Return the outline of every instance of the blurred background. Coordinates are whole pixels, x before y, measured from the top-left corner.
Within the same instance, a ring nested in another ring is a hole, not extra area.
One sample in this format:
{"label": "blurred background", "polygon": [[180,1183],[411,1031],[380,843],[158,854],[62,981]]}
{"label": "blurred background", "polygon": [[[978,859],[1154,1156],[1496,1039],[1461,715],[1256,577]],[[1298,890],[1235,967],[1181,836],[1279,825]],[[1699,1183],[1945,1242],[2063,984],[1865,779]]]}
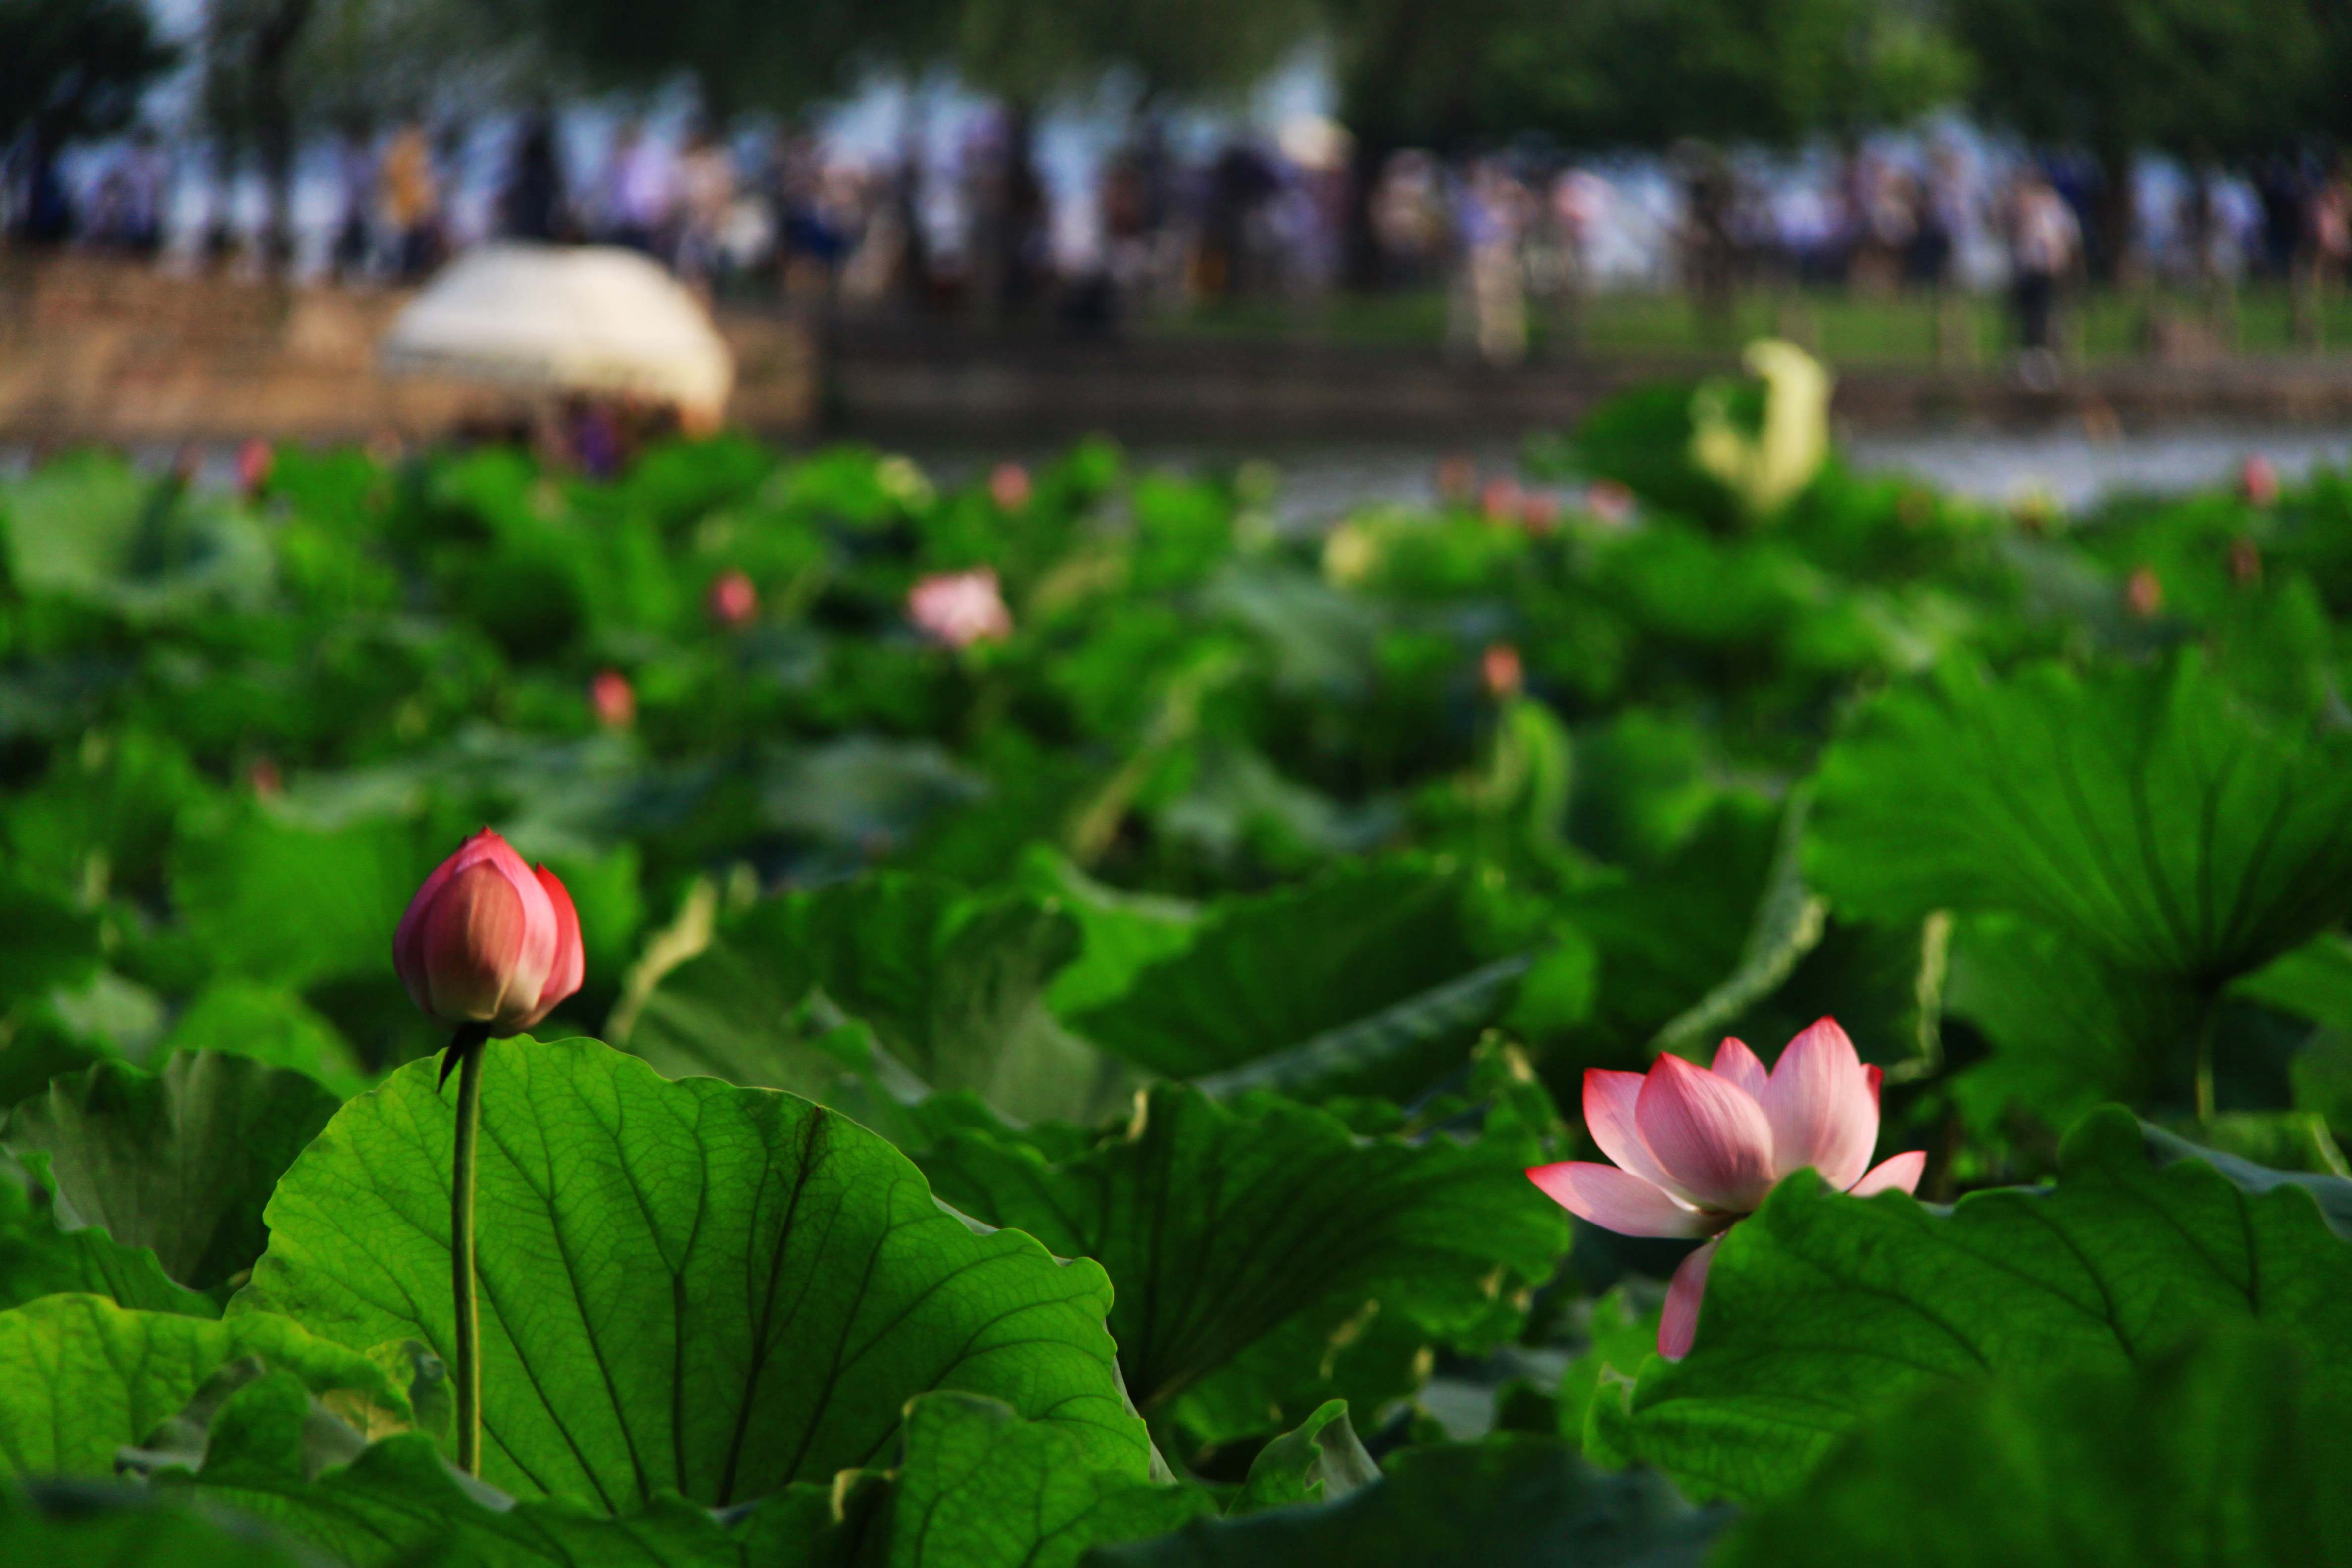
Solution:
{"label": "blurred background", "polygon": [[43,444],[404,437],[488,416],[475,402],[385,385],[376,350],[408,292],[467,252],[498,240],[621,246],[650,256],[708,302],[736,362],[732,417],[767,435],[870,434],[943,459],[1104,429],[1176,449],[1297,450],[1307,483],[1367,490],[1419,481],[1435,451],[1563,426],[1610,390],[1717,367],[1760,334],[1796,342],[1842,372],[1836,413],[1857,450],[1969,489],[2188,483],[2256,448],[2293,469],[2346,450],[2334,433],[2352,410],[2352,188],[2338,146],[2352,118],[2352,8],[2336,0],[825,0],[788,7],[725,0],[0,0],[0,451],[19,467]]}

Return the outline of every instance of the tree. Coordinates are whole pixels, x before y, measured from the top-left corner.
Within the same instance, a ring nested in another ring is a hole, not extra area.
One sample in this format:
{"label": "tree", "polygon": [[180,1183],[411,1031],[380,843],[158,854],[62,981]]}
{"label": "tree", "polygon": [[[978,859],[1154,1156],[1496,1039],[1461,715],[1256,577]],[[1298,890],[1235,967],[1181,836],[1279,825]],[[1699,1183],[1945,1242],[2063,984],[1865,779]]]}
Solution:
{"label": "tree", "polygon": [[148,10],[136,0],[0,0],[0,153],[22,145],[28,194],[24,229],[37,237],[60,237],[44,233],[58,152],[74,140],[116,133],[133,122],[145,88],[177,61],[178,50],[156,36]]}
{"label": "tree", "polygon": [[2324,76],[2328,56],[2313,0],[1950,0],[1957,34],[1980,61],[1976,99],[1988,116],[2040,144],[2077,147],[2093,154],[2101,165],[2104,191],[2098,226],[2104,267],[2111,271],[2124,260],[2130,235],[2130,166],[2136,153],[2151,148],[2192,157],[2241,155],[2272,150],[2313,128],[2307,118],[2315,100],[2341,102],[2342,80]]}

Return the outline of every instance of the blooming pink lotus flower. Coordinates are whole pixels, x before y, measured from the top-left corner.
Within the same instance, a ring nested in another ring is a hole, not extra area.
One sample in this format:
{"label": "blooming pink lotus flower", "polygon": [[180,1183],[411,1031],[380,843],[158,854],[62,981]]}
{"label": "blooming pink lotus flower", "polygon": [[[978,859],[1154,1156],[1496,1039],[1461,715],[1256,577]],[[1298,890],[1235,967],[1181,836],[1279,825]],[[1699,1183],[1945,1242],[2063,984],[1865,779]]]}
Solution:
{"label": "blooming pink lotus flower", "polygon": [[575,907],[562,881],[543,866],[529,868],[498,833],[485,826],[430,874],[415,894],[397,927],[394,946],[394,967],[413,1001],[425,1015],[449,1026],[487,1025],[493,1037],[529,1030],[583,984],[584,960]]}
{"label": "blooming pink lotus flower", "polygon": [[1008,461],[998,464],[992,472],[989,480],[989,492],[995,506],[1004,512],[1018,512],[1027,506],[1033,494],[1032,480],[1025,468],[1017,463]]}
{"label": "blooming pink lotus flower", "polygon": [[746,574],[740,569],[730,568],[722,572],[711,582],[706,596],[706,610],[714,624],[726,627],[740,626],[751,621],[758,611],[758,595],[756,586]]}
{"label": "blooming pink lotus flower", "polygon": [[1528,1169],[1528,1175],[1548,1196],[1592,1224],[1622,1235],[1651,1237],[1715,1237],[1688,1256],[1674,1276],[1660,1323],[1659,1351],[1676,1360],[1691,1348],[1708,1266],[1723,1231],[1756,1209],[1778,1181],[1810,1165],[1832,1186],[1864,1197],[1887,1189],[1914,1190],[1925,1168],[1924,1152],[1902,1152],[1871,1167],[1878,1131],[1880,1068],[1862,1065],[1848,1037],[1833,1020],[1824,1017],[1794,1037],[1769,1074],[1748,1046],[1727,1037],[1707,1069],[1667,1053],[1644,1074],[1591,1068],[1584,1075],[1583,1107],[1591,1137],[1614,1164],[1567,1161]]}
{"label": "blooming pink lotus flower", "polygon": [[634,690],[626,678],[617,670],[608,668],[599,672],[592,680],[590,687],[591,704],[597,721],[607,729],[626,729],[634,721],[636,707]]}
{"label": "blooming pink lotus flower", "polygon": [[957,573],[933,574],[919,580],[908,593],[908,616],[918,628],[937,642],[960,649],[981,642],[1004,639],[1012,635],[1013,623],[1001,595],[996,572],[983,567]]}

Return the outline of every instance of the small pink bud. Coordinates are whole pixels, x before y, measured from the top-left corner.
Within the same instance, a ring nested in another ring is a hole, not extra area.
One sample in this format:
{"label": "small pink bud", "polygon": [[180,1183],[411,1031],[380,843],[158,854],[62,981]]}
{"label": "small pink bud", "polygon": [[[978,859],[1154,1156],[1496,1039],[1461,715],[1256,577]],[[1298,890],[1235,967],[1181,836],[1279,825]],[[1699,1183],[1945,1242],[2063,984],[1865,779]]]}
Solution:
{"label": "small pink bud", "polygon": [[274,448],[268,441],[257,437],[248,440],[239,447],[235,460],[239,489],[247,499],[256,496],[267,482],[274,468]]}
{"label": "small pink bud", "polygon": [[1551,494],[1537,491],[1528,491],[1521,498],[1520,521],[1530,532],[1538,536],[1548,534],[1558,525],[1560,510],[1559,499]]}
{"label": "small pink bud", "polygon": [[949,647],[964,648],[982,642],[1002,640],[1013,635],[1013,622],[1002,597],[995,571],[983,567],[955,573],[932,574],[919,580],[908,593],[908,616],[915,626],[931,639]]}
{"label": "small pink bud", "polygon": [[2127,606],[2134,615],[2143,619],[2152,618],[2162,609],[2164,599],[2164,592],[2161,581],[2152,567],[2143,564],[2133,571],[2126,582],[2126,595]]}
{"label": "small pink bud", "polygon": [[1480,505],[1483,515],[1489,521],[1515,521],[1520,512],[1522,495],[1521,488],[1515,479],[1504,476],[1488,481],[1481,489]]}
{"label": "small pink bud", "polygon": [[992,472],[989,480],[989,493],[995,506],[1001,510],[1008,513],[1020,511],[1027,506],[1033,495],[1033,485],[1027,470],[1020,464],[1008,461],[998,464]]}
{"label": "small pink bud", "polygon": [[1632,523],[1636,504],[1634,493],[1622,483],[1612,479],[1599,479],[1588,486],[1584,498],[1585,510],[1600,521],[1613,528],[1621,528]]}
{"label": "small pink bud", "polygon": [[2232,541],[2230,551],[2230,565],[2234,581],[2242,586],[2252,586],[2260,584],[2263,576],[2263,557],[2259,547],[2251,538],[2241,536]]}
{"label": "small pink bud", "polygon": [[2280,492],[2280,482],[2275,467],[2266,457],[2257,454],[2245,458],[2241,468],[2240,486],[2242,498],[2255,507],[2268,508],[2277,503]]}
{"label": "small pink bud", "polygon": [[736,627],[749,623],[758,613],[758,595],[756,587],[749,576],[739,569],[730,568],[718,575],[709,585],[706,598],[707,613],[713,623],[723,627]]}
{"label": "small pink bud", "polygon": [[1496,642],[1484,650],[1481,662],[1482,679],[1488,695],[1498,702],[1517,696],[1523,686],[1524,673],[1521,657],[1514,646],[1507,642]]}
{"label": "small pink bud", "polygon": [[275,799],[283,795],[283,783],[279,768],[272,758],[265,755],[257,758],[248,765],[247,781],[256,795],[264,799]]}
{"label": "small pink bud", "polygon": [[598,723],[608,729],[625,729],[633,723],[635,713],[635,701],[633,689],[627,679],[618,671],[609,668],[601,671],[592,679],[590,689],[591,702]]}
{"label": "small pink bud", "polygon": [[394,968],[415,1005],[445,1025],[487,1024],[492,1036],[505,1037],[529,1030],[582,985],[584,960],[575,907],[560,879],[544,867],[528,868],[499,835],[486,827],[467,840],[427,877],[399,921],[394,946]]}

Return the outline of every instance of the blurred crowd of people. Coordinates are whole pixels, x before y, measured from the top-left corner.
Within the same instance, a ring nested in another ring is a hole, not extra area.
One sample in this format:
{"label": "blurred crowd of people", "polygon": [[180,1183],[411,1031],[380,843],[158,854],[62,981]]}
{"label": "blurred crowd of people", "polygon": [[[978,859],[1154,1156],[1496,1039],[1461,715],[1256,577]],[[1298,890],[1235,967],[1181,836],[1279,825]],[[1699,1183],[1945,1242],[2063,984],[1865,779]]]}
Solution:
{"label": "blurred crowd of people", "polygon": [[[819,290],[847,307],[1051,318],[1077,331],[1201,302],[1258,300],[1307,310],[1343,288],[1441,289],[1452,343],[1496,363],[1525,354],[1533,315],[1550,311],[1573,341],[1583,299],[1607,286],[1684,287],[1705,302],[1747,289],[2009,289],[2021,350],[2050,353],[2070,282],[2121,243],[2137,265],[2183,287],[2227,286],[2247,277],[2326,282],[2352,264],[2352,186],[2340,165],[2305,156],[2235,171],[2151,164],[2131,192],[2103,191],[2088,161],[2002,158],[1962,136],[1884,142],[1791,164],[1689,144],[1659,160],[1595,165],[1523,148],[1450,159],[1410,149],[1369,160],[1339,125],[1316,116],[1181,146],[1156,124],[1108,143],[1080,178],[1042,174],[1037,125],[1008,110],[973,112],[945,134],[909,111],[897,154],[857,153],[805,132],[730,134],[707,121],[606,120],[587,157],[558,115],[538,110],[497,126],[410,124],[339,138],[332,161],[333,219],[310,268],[345,280],[414,281],[462,246],[489,237],[627,245],[717,292]],[[15,193],[9,216],[20,237],[152,258],[171,245],[175,166],[164,142],[142,131],[42,191]],[[195,252],[217,258],[237,248],[226,196],[215,196]]]}

